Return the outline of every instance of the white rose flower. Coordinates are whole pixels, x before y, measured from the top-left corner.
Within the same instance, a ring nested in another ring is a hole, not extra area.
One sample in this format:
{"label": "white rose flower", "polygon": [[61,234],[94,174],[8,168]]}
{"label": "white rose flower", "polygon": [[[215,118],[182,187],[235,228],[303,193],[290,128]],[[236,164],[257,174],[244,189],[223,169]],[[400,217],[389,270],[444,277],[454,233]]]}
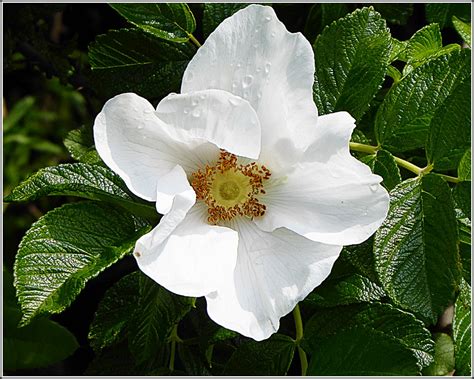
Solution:
{"label": "white rose flower", "polygon": [[389,201],[388,193],[380,184],[381,178],[349,154],[349,140],[356,123],[347,112],[339,112],[319,117],[312,96],[315,66],[312,47],[300,33],[289,33],[269,6],[251,5],[222,22],[199,49],[185,71],[180,94],[170,94],[159,103],[156,109],[146,100],[132,93],[121,94],[109,100],[95,120],[94,133],[96,147],[103,161],[124,180],[130,190],[139,197],[156,203],[156,210],[164,215],[156,227],[137,241],[134,252],[139,267],[144,273],[169,290],[181,296],[206,296],[208,314],[216,323],[256,340],[266,339],[279,328],[279,319],[290,311],[328,276],[344,244],[358,244],[372,235],[386,217]]}

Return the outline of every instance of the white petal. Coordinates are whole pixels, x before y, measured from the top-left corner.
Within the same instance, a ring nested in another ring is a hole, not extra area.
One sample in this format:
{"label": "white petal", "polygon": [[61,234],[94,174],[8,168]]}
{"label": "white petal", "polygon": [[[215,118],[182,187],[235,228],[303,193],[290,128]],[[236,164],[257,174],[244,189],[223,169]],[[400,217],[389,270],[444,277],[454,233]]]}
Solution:
{"label": "white petal", "polygon": [[262,218],[256,219],[256,223],[264,230],[270,231],[280,227],[285,227],[315,241],[331,244],[341,245],[358,244],[370,237],[382,223],[388,213],[389,197],[387,192],[380,184],[382,178],[371,173],[369,167],[351,156],[349,150],[349,141],[355,122],[345,111],[328,115],[319,117],[317,138],[305,153],[300,162],[274,185],[266,188],[267,194],[263,200],[267,207],[267,212]]}
{"label": "white petal", "polygon": [[178,141],[170,135],[171,126],[167,125],[156,116],[154,107],[146,100],[133,93],[125,93],[108,100],[96,118],[94,125],[94,135],[95,145],[99,154],[106,164],[122,178],[133,193],[147,200],[156,200],[156,185],[158,178],[169,172],[177,164],[181,165],[188,174],[196,170],[199,165],[204,165],[210,160],[218,156],[218,149],[204,141]]}
{"label": "white petal", "polygon": [[174,293],[186,296],[204,296],[220,287],[227,277],[231,276],[235,267],[238,241],[238,236],[236,232],[226,227],[215,226],[207,224],[205,208],[198,203],[189,210],[190,201],[177,194],[170,212],[164,216],[157,227],[137,241],[134,254],[137,260],[140,270],[161,285]]}
{"label": "white petal", "polygon": [[262,158],[266,163],[281,164],[273,153],[273,146],[281,140],[289,140],[298,148],[304,149],[308,143],[308,137],[313,134],[317,119],[317,110],[313,100],[312,90],[314,78],[314,55],[311,46],[301,33],[289,33],[281,22],[277,18],[272,8],[267,6],[251,5],[222,22],[199,49],[188,65],[184,75],[181,89],[182,93],[214,88],[225,90],[248,100],[258,115],[262,130]]}
{"label": "white petal", "polygon": [[172,134],[178,140],[204,139],[231,153],[250,158],[257,159],[260,153],[261,130],[258,118],[255,112],[247,101],[226,91],[218,90],[204,90],[180,95],[172,94],[163,99],[157,107],[157,114],[159,118],[174,127]]}
{"label": "white petal", "polygon": [[290,311],[329,275],[330,271],[342,248],[338,246],[321,244],[307,239],[283,228],[270,233],[261,231],[255,224],[249,221],[238,222],[239,246],[237,263],[233,277],[229,278],[225,286],[206,296],[208,314],[216,323],[256,340],[266,339],[279,328],[279,319]]}

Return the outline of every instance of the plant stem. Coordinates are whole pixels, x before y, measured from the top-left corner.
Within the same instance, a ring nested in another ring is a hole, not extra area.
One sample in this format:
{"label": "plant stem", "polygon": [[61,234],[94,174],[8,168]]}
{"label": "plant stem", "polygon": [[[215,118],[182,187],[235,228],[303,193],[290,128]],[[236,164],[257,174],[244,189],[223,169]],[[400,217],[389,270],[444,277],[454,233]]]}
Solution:
{"label": "plant stem", "polygon": [[174,371],[174,367],[176,350],[176,343],[180,340],[177,333],[178,324],[175,324],[171,332],[169,339],[171,344],[171,348],[169,364],[169,369],[170,371]]}
{"label": "plant stem", "polygon": [[436,174],[439,176],[440,176],[446,180],[446,181],[454,183],[458,183],[462,181],[459,178],[450,176],[448,175],[440,174]]}
{"label": "plant stem", "polygon": [[195,44],[198,48],[201,47],[201,43],[195,38],[193,34],[189,33],[188,35],[190,40]]}
{"label": "plant stem", "polygon": [[[401,158],[394,156],[394,159],[398,166],[402,167],[414,173],[419,176],[429,173],[433,168],[433,164],[429,164],[429,165],[423,168],[416,165]],[[378,146],[365,145],[360,143],[350,142],[349,145],[351,150],[371,154],[375,154],[379,150]],[[460,182],[459,178],[437,173],[435,174],[443,177],[446,181],[454,183],[458,183]]]}
{"label": "plant stem", "polygon": [[359,143],[351,142],[349,144],[351,150],[356,151],[362,152],[370,154],[374,154],[377,152],[378,148],[379,147],[368,145],[363,144]]}
{"label": "plant stem", "polygon": [[304,336],[303,331],[303,326],[300,309],[298,303],[293,311],[294,321],[295,319],[296,337],[295,342],[297,346],[301,365],[302,376],[306,376],[306,372],[308,367],[308,363],[307,358],[305,351],[301,348],[300,343]]}

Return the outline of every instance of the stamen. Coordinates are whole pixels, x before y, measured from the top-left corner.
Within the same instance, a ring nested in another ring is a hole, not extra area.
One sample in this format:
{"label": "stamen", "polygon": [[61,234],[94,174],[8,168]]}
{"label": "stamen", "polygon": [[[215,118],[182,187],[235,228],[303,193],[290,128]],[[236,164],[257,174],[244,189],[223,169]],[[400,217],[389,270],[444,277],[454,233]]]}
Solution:
{"label": "stamen", "polygon": [[217,163],[213,166],[206,165],[206,167],[197,171],[192,174],[191,184],[196,193],[197,199],[203,201],[208,207],[208,222],[211,224],[216,224],[220,221],[228,221],[237,216],[245,216],[251,218],[264,216],[266,210],[266,206],[260,203],[257,196],[266,193],[264,189],[264,182],[270,178],[271,173],[264,165],[260,166],[254,162],[245,165],[237,164],[237,156],[228,152],[221,150]]}

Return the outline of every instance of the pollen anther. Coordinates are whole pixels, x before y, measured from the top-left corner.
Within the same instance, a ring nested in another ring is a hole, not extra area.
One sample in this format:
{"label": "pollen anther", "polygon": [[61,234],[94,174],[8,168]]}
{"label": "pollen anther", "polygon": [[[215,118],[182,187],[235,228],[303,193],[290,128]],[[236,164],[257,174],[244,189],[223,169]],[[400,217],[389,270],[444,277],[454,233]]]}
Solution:
{"label": "pollen anther", "polygon": [[261,166],[254,162],[245,165],[239,164],[237,156],[221,149],[219,158],[214,166],[207,165],[192,174],[191,184],[196,193],[197,199],[202,201],[208,206],[208,222],[211,224],[216,224],[220,221],[228,221],[237,216],[245,216],[249,218],[260,217],[264,215],[266,210],[266,206],[258,201],[258,195],[265,194],[264,186],[264,182],[270,178],[271,173],[265,166]]}

